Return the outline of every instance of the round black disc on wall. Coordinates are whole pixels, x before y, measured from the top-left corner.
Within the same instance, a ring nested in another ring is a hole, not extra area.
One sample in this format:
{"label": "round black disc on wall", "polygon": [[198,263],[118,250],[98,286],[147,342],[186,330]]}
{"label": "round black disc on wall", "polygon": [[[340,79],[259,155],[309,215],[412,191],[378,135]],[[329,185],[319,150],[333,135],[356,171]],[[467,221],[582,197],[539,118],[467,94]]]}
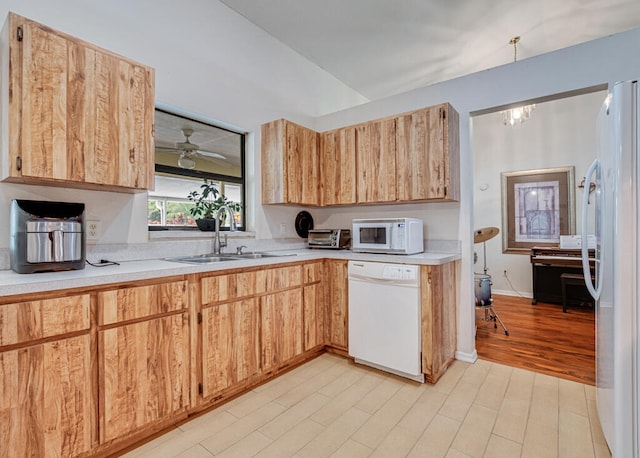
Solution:
{"label": "round black disc on wall", "polygon": [[296,217],[295,222],[295,229],[298,235],[302,238],[307,238],[309,230],[314,228],[313,218],[309,212],[305,211],[300,211]]}

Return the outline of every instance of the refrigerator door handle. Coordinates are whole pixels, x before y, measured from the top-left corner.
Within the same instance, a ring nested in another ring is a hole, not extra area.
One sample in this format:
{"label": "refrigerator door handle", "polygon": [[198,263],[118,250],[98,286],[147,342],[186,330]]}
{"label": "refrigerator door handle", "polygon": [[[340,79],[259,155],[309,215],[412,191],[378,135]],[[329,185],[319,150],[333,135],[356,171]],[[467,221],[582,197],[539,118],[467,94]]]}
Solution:
{"label": "refrigerator door handle", "polygon": [[[588,241],[588,225],[589,185],[594,174],[600,168],[600,162],[597,158],[587,170],[584,182],[588,184],[584,188],[583,196],[581,234],[581,242],[582,262],[584,281],[587,289],[593,298],[597,301],[600,296],[602,288],[602,270],[599,265],[600,260],[597,251],[595,260],[596,270],[596,280],[594,285],[591,279],[591,272],[589,264]],[[602,183],[598,183],[598,186],[602,186]],[[596,191],[602,192],[602,188]]]}

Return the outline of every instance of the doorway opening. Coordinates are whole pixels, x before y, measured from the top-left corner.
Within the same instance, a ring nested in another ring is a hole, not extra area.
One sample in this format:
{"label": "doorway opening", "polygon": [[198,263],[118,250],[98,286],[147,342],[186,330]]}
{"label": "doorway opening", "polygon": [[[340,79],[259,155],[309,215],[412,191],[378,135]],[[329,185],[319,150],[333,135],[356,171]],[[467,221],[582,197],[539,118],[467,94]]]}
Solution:
{"label": "doorway opening", "polygon": [[[498,323],[484,321],[485,312],[480,308],[476,308],[476,348],[479,357],[508,365],[514,365],[586,383],[595,383],[595,329],[592,310],[569,308],[566,313],[562,313],[562,304],[553,302],[532,304],[533,294],[533,273],[530,248],[513,250],[509,236],[509,225],[518,225],[517,216],[510,209],[504,175],[572,167],[576,178],[571,182],[572,192],[581,197],[582,189],[576,188],[596,154],[596,118],[606,95],[606,86],[599,86],[581,91],[553,96],[540,100],[523,102],[536,104],[535,110],[527,121],[513,125],[504,125],[500,111],[510,107],[498,107],[471,114],[472,132],[474,229],[497,228],[499,235],[475,245],[476,259],[486,255],[486,273],[482,261],[474,263],[474,273],[489,275],[494,308],[510,332],[508,337]],[[571,213],[578,222],[581,217],[581,209],[572,198],[563,210]],[[574,235],[580,229],[566,228],[559,235]],[[566,343],[571,338],[581,340],[576,344]]]}

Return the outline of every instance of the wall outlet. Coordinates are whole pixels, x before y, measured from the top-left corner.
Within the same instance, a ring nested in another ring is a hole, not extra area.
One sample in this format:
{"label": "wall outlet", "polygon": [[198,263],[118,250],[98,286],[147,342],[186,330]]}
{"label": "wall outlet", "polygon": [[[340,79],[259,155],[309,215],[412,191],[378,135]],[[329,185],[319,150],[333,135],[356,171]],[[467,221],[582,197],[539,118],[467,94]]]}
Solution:
{"label": "wall outlet", "polygon": [[97,220],[88,220],[85,225],[86,231],[86,240],[91,241],[98,241],[101,236],[101,221]]}
{"label": "wall outlet", "polygon": [[280,223],[279,227],[280,235],[286,235],[286,223]]}

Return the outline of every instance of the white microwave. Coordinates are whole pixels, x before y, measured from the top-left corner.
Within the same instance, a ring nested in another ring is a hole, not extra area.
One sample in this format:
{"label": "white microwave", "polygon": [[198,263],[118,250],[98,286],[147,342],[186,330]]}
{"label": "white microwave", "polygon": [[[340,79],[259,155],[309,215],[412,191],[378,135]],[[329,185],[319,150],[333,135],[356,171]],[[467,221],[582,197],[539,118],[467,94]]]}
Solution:
{"label": "white microwave", "polygon": [[382,218],[380,219],[353,219],[352,224],[352,251],[357,252],[385,253],[394,254],[416,254],[424,251],[423,230],[423,220],[412,218]]}

